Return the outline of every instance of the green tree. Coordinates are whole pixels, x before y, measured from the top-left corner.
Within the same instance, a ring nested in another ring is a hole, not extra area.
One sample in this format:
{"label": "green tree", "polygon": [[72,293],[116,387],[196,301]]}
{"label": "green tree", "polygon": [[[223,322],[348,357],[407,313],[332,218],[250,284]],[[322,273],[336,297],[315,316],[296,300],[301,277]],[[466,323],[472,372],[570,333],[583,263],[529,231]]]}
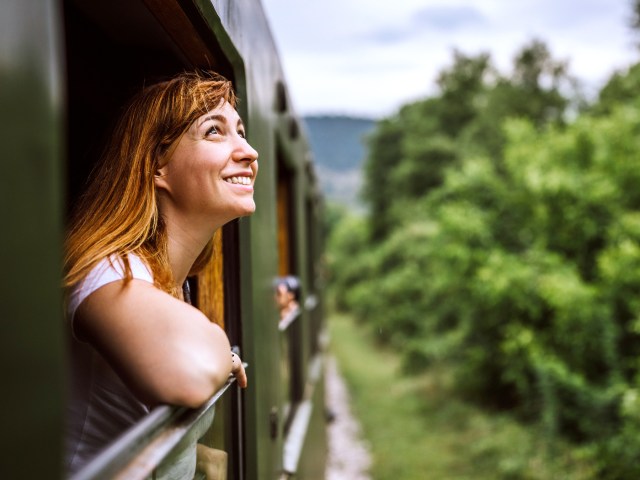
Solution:
{"label": "green tree", "polygon": [[601,115],[608,115],[616,107],[637,99],[640,88],[640,63],[632,66],[627,70],[615,72],[608,81],[599,93],[598,100],[591,108],[592,112]]}
{"label": "green tree", "polygon": [[475,98],[485,87],[486,80],[491,71],[489,55],[483,54],[473,57],[455,51],[453,65],[440,73],[437,82],[442,94],[403,107],[396,115],[378,123],[376,130],[369,140],[369,156],[365,164],[365,182],[363,190],[363,197],[370,207],[372,213],[370,217],[372,240],[380,240],[387,237],[396,221],[392,204],[397,206],[421,197],[442,183],[444,169],[456,163],[458,154],[455,144],[456,137],[476,116]]}
{"label": "green tree", "polygon": [[580,98],[578,82],[569,74],[567,64],[553,58],[546,44],[539,40],[533,40],[522,48],[515,56],[513,69],[510,75],[497,77],[493,86],[485,91],[484,96],[477,102],[482,105],[477,116],[462,135],[465,144],[469,145],[471,153],[483,152],[494,158],[501,157],[505,139],[502,126],[507,118],[521,118],[528,119],[539,128],[549,124],[563,124],[568,107],[578,103]]}
{"label": "green tree", "polygon": [[483,53],[476,56],[468,56],[457,50],[454,50],[454,59],[452,67],[439,73],[436,81],[440,92],[438,105],[440,108],[437,114],[441,131],[453,139],[477,117],[479,105],[478,100],[485,92],[491,80],[495,73],[491,63],[489,54]]}
{"label": "green tree", "polygon": [[388,237],[397,221],[397,212],[402,212],[406,205],[424,196],[442,184],[445,170],[459,165],[461,156],[484,153],[496,158],[501,156],[505,138],[502,126],[507,118],[527,118],[540,128],[548,124],[559,124],[563,122],[565,111],[570,102],[561,92],[573,84],[564,63],[553,59],[545,44],[536,40],[525,46],[516,56],[511,77],[500,76],[493,67],[488,53],[470,57],[454,50],[453,64],[439,73],[437,81],[439,92],[436,96],[404,106],[396,115],[380,122],[369,140],[369,155],[365,165],[365,177],[363,197],[371,209],[370,221],[372,238],[377,241]]}
{"label": "green tree", "polygon": [[601,460],[601,478],[636,478],[635,456],[640,449],[640,287],[640,169],[638,163],[640,120],[640,70],[634,67],[611,78],[593,109],[568,122],[566,113],[574,98],[562,94],[576,88],[565,63],[554,60],[544,42],[532,41],[517,54],[511,76],[500,76],[491,68],[489,56],[467,57],[456,52],[452,67],[440,73],[438,95],[403,107],[397,114],[381,122],[370,140],[364,194],[371,208],[367,218],[344,228],[331,244],[342,251],[334,266],[350,263],[339,277],[341,305],[372,326],[379,338],[402,351],[407,368],[419,370],[439,361],[453,366],[460,391],[484,403],[518,412],[526,418],[539,420],[549,435],[562,435],[591,445]]}
{"label": "green tree", "polygon": [[640,32],[640,0],[631,0],[631,16],[629,24],[632,30],[636,32]]}
{"label": "green tree", "polygon": [[372,213],[370,217],[371,232],[372,238],[376,240],[384,238],[387,233],[392,227],[392,221],[389,210],[393,200],[397,192],[390,179],[391,173],[400,162],[402,155],[401,143],[403,136],[402,126],[397,118],[390,118],[379,122],[374,133],[369,140],[368,149],[370,153],[364,166],[364,173],[365,179],[362,193],[363,199],[367,202]]}

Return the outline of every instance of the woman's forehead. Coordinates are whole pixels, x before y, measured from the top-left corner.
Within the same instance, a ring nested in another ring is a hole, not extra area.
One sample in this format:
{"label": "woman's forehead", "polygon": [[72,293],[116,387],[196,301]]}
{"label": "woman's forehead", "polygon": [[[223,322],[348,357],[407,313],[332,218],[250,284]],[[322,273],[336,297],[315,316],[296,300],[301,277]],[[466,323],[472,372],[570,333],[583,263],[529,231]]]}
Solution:
{"label": "woman's forehead", "polygon": [[224,121],[232,125],[241,124],[243,123],[238,113],[230,103],[226,101],[222,101],[219,105],[203,114],[196,120],[195,124],[201,124],[206,121],[212,119],[220,121]]}

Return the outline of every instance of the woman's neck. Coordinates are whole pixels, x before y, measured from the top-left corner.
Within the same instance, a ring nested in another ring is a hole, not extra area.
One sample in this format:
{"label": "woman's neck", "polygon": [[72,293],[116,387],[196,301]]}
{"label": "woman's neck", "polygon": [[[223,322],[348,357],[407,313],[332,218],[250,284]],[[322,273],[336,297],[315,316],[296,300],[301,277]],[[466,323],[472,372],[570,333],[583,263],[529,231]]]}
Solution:
{"label": "woman's neck", "polygon": [[168,254],[170,267],[177,286],[181,287],[185,281],[196,260],[212,237],[219,226],[213,226],[203,223],[180,221],[170,221],[170,219],[166,219],[166,224],[168,240]]}

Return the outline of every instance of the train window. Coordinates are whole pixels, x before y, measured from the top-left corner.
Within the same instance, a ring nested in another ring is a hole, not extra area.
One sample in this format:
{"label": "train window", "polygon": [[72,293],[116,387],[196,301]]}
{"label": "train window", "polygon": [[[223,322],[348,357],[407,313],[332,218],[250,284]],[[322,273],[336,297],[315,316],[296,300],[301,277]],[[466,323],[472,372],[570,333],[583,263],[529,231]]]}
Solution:
{"label": "train window", "polygon": [[[63,2],[67,76],[67,139],[68,151],[67,174],[67,205],[71,206],[82,190],[99,154],[105,139],[126,100],[144,85],[196,66],[213,69],[233,80],[233,70],[210,33],[204,28],[192,24],[176,1],[163,1],[163,8],[150,11],[143,0],[65,0]],[[198,28],[198,35],[193,34],[193,28]],[[192,19],[198,19],[200,15],[193,15]]]}
{"label": "train window", "polygon": [[[66,203],[68,211],[72,209],[97,161],[107,137],[127,100],[143,86],[195,67],[213,69],[233,81],[235,77],[231,63],[223,53],[218,41],[193,2],[174,0],[62,0],[65,42],[67,117]],[[233,221],[214,236],[214,257],[201,274],[189,279],[192,302],[212,320],[226,330],[232,345],[240,345],[241,331],[239,308],[239,261],[237,224]],[[241,406],[237,389],[232,389],[219,403],[213,429],[205,434],[205,444],[229,451],[229,472],[240,471],[240,445],[243,441],[242,428],[234,428]]]}
{"label": "train window", "polygon": [[293,236],[292,228],[293,224],[292,211],[292,198],[291,200],[292,189],[291,180],[293,177],[284,166],[282,162],[278,162],[277,210],[278,234],[278,272],[280,276],[285,276],[292,273],[294,257],[292,254],[292,246]]}

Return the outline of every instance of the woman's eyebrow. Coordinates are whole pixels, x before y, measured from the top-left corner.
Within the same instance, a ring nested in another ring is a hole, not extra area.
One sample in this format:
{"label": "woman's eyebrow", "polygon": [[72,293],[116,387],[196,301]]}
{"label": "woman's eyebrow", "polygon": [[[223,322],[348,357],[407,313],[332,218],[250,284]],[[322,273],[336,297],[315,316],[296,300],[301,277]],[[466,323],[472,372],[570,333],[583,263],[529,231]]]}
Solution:
{"label": "woman's eyebrow", "polygon": [[210,120],[214,121],[218,121],[222,123],[227,123],[227,119],[224,115],[214,114],[215,115],[210,115],[204,118],[199,124],[200,125],[204,124],[205,122]]}
{"label": "woman's eyebrow", "polygon": [[[213,115],[209,115],[203,119],[202,120],[199,124],[199,126],[210,120],[213,121],[218,121],[225,124],[229,121],[228,120],[226,116],[218,114],[211,114]],[[245,127],[244,124],[241,118],[239,118],[237,122],[236,128],[240,129],[241,127],[244,131]]]}

